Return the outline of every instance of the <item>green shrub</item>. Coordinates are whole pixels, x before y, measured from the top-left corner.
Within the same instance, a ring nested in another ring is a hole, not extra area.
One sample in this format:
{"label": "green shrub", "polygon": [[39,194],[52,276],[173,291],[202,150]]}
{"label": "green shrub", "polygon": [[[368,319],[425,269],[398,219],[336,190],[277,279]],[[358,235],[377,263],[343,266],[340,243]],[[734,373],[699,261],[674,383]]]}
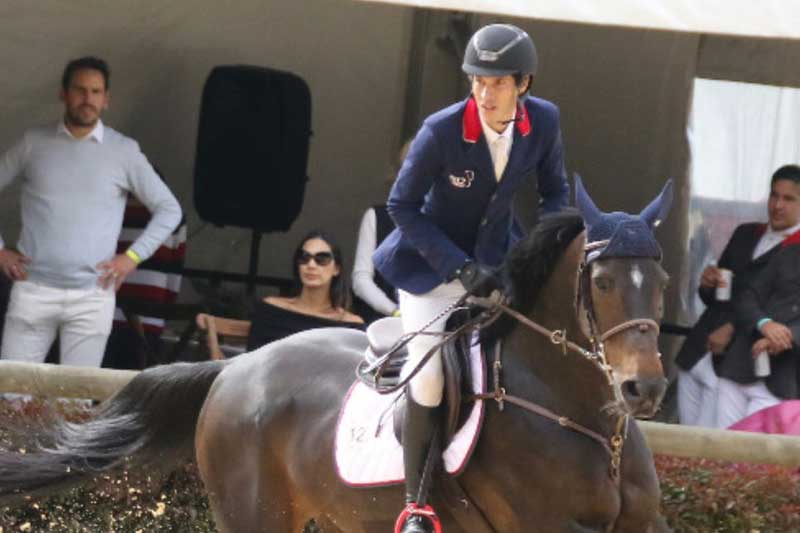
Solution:
{"label": "green shrub", "polygon": [[[134,478],[127,471],[100,479],[95,486],[76,489],[40,502],[31,501],[19,507],[0,509],[0,532],[94,533],[108,531],[127,533],[173,532],[209,533],[216,532],[206,496],[194,465],[190,464],[161,479]],[[732,532],[763,533],[800,531],[800,472],[789,468],[767,465],[738,464],[715,461],[657,456],[655,463],[661,481],[663,513],[676,532]],[[37,403],[29,404],[23,413],[5,413],[0,401],[0,449],[16,449],[24,444],[19,439],[20,432],[6,432],[3,428],[25,425],[28,435],[57,416],[77,421],[85,416],[84,412],[57,404],[55,409]]]}
{"label": "green shrub", "polygon": [[759,465],[661,456],[657,456],[655,461],[661,483],[662,495],[662,510],[671,526],[678,532],[750,532],[755,533],[800,531],[800,477],[797,470],[773,465]]}

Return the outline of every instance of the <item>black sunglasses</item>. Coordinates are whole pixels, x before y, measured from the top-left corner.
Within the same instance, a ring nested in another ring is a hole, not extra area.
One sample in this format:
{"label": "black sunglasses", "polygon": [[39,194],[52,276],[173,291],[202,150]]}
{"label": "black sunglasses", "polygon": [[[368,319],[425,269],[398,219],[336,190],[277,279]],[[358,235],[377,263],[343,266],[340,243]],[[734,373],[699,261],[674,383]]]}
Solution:
{"label": "black sunglasses", "polygon": [[319,252],[312,254],[305,250],[301,250],[297,256],[297,263],[301,265],[308,264],[313,259],[316,264],[320,266],[326,266],[332,262],[334,258],[332,252]]}

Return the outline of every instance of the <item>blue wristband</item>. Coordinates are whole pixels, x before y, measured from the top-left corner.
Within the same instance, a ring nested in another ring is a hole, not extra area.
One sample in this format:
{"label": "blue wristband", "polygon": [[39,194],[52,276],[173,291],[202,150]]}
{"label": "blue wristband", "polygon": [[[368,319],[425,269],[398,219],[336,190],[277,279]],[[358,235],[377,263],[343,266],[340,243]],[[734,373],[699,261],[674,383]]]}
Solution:
{"label": "blue wristband", "polygon": [[763,325],[765,325],[767,323],[772,321],[772,319],[767,317],[760,319],[757,323],[757,329],[760,331]]}

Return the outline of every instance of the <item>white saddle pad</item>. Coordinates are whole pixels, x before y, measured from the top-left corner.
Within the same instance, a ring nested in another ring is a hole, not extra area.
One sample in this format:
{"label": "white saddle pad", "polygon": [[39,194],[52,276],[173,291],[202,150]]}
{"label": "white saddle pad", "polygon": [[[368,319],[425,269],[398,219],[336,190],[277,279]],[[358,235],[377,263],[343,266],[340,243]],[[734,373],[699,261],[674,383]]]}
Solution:
{"label": "white saddle pad", "polygon": [[[395,437],[393,422],[394,402],[402,391],[383,396],[357,380],[349,390],[342,407],[337,425],[334,449],[336,467],[339,477],[345,484],[355,487],[373,487],[400,483],[404,481],[402,446]],[[460,428],[443,454],[444,465],[449,474],[458,475],[466,465],[477,441],[485,407],[483,399],[472,403],[471,411],[465,424]],[[472,389],[475,393],[484,393],[486,388],[485,367],[479,345],[472,347],[470,358]]]}

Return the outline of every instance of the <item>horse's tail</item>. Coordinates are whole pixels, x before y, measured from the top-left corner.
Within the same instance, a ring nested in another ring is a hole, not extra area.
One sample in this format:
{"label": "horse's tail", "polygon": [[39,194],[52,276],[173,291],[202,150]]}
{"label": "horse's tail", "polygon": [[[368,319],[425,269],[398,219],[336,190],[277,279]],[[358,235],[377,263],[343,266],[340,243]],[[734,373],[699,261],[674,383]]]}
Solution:
{"label": "horse's tail", "polygon": [[131,466],[166,467],[173,466],[177,460],[187,458],[192,453],[196,422],[203,404],[213,382],[225,366],[225,361],[210,361],[199,363],[179,363],[151,368],[140,373],[115,395],[101,405],[87,421],[79,423],[60,422],[43,434],[45,445],[14,451],[0,451],[0,501],[17,499],[20,495],[35,493],[39,495],[64,489],[87,480],[100,473],[122,465]]}

